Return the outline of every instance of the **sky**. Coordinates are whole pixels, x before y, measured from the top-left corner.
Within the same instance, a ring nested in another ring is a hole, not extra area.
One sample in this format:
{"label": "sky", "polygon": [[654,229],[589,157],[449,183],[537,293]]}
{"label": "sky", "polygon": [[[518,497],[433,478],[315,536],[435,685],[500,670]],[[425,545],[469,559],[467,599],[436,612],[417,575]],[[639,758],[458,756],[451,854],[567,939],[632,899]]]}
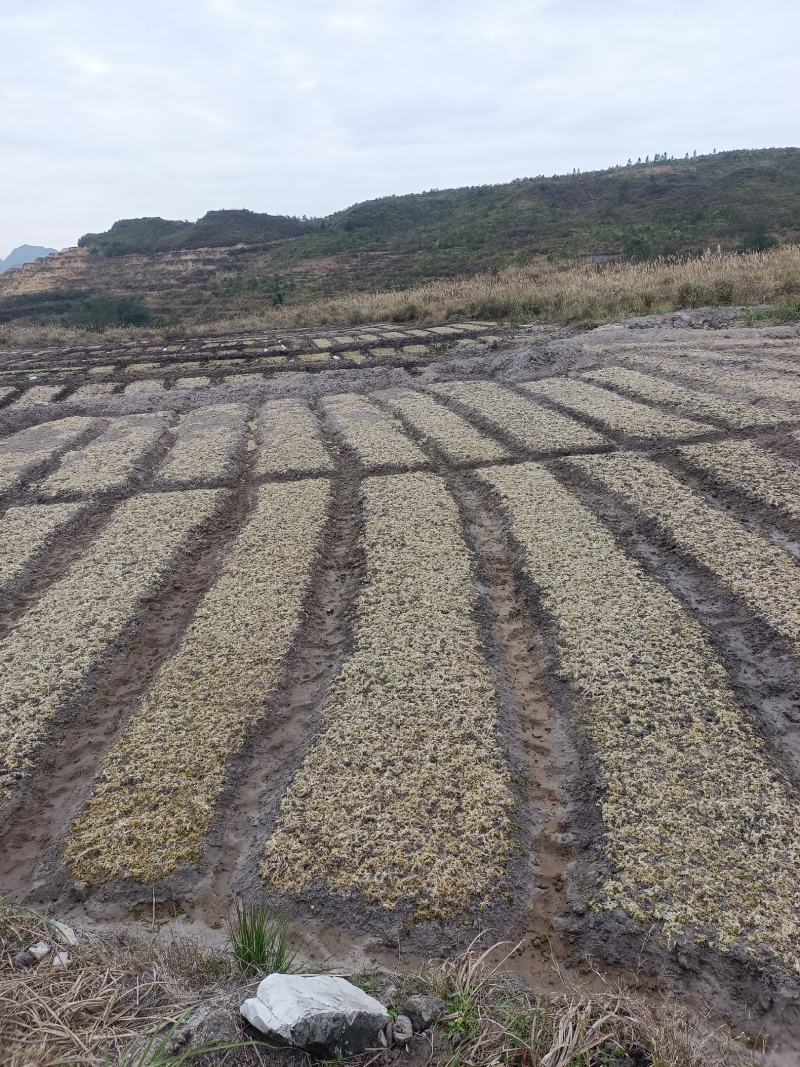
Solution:
{"label": "sky", "polygon": [[669,0],[355,0],[0,0],[0,257],[20,243],[69,247],[85,232],[106,230],[117,218],[148,216],[193,220],[210,209],[243,207],[272,213],[319,216],[377,196],[603,167],[645,155],[800,144],[798,89],[800,6],[796,0]]}

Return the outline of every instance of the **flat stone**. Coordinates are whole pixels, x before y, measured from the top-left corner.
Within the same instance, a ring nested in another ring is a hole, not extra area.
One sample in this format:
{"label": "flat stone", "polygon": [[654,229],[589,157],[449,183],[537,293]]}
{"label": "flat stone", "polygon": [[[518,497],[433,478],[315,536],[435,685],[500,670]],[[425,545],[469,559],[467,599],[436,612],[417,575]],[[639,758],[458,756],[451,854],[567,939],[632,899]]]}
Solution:
{"label": "flat stone", "polygon": [[57,920],[50,920],[50,925],[56,929],[60,935],[63,942],[69,945],[75,945],[77,942],[77,936],[74,930],[67,925]]}
{"label": "flat stone", "polygon": [[249,1023],[273,1040],[279,1040],[318,1056],[330,1058],[340,1055],[354,1055],[381,1044],[379,1035],[389,1020],[389,1014],[383,1004],[343,978],[321,975],[311,976],[272,974],[262,980],[254,997],[248,999],[241,1005],[240,1012]]}

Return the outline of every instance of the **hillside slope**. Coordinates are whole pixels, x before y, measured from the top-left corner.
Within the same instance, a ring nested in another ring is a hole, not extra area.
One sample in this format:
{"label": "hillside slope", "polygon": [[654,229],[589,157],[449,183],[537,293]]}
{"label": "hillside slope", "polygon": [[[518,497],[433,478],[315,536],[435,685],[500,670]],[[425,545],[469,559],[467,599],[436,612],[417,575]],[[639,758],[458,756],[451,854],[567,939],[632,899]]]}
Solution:
{"label": "hillside slope", "polygon": [[123,220],[103,234],[84,235],[77,249],[0,281],[0,320],[45,318],[73,313],[90,297],[141,294],[154,314],[196,321],[260,307],[362,289],[396,288],[429,279],[498,268],[543,256],[647,259],[664,255],[691,253],[719,245],[724,249],[757,248],[800,239],[800,148],[729,152],[683,160],[666,160],[583,174],[522,179],[509,183],[387,197],[359,204],[320,220],[294,219],[243,211],[214,211],[194,223],[155,219]]}

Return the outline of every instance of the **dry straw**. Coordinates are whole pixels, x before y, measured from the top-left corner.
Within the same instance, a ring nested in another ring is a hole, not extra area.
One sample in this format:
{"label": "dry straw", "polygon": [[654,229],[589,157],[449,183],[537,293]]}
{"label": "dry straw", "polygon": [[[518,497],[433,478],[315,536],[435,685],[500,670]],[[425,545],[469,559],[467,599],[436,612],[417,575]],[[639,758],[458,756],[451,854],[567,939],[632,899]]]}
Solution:
{"label": "dry straw", "polygon": [[[672,258],[643,262],[599,265],[538,261],[493,272],[442,279],[403,290],[353,293],[199,323],[172,327],[172,335],[211,335],[225,332],[317,326],[328,323],[359,324],[382,322],[434,322],[477,319],[523,321],[538,319],[549,322],[590,324],[702,305],[757,305],[800,297],[800,245],[786,245],[769,251],[740,254],[710,250],[698,258]],[[56,325],[20,326],[9,324],[0,327],[0,344],[29,346],[97,341],[97,334]],[[127,329],[108,330],[105,339],[114,340],[130,337],[161,338],[169,333],[162,328]]]}

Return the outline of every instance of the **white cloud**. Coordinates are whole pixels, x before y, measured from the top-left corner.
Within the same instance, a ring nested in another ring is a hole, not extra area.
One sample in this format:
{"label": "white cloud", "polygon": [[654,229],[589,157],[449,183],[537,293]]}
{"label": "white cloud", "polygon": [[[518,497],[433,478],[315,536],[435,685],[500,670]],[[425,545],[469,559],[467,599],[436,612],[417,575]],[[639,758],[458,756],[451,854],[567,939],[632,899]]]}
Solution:
{"label": "white cloud", "polygon": [[209,208],[246,205],[259,210],[319,215],[377,195],[605,165],[642,154],[797,142],[795,45],[800,29],[800,6],[792,0],[761,0],[757,18],[746,0],[679,0],[660,7],[633,0],[441,0],[211,0],[140,0],[136,5],[108,4],[106,0],[0,0],[0,68],[3,72],[0,113],[0,253],[23,241],[61,245],[131,214],[195,217]]}
{"label": "white cloud", "polygon": [[81,74],[93,77],[102,77],[111,73],[114,68],[111,64],[98,57],[93,56],[78,48],[72,48],[62,49],[61,56],[65,62]]}

